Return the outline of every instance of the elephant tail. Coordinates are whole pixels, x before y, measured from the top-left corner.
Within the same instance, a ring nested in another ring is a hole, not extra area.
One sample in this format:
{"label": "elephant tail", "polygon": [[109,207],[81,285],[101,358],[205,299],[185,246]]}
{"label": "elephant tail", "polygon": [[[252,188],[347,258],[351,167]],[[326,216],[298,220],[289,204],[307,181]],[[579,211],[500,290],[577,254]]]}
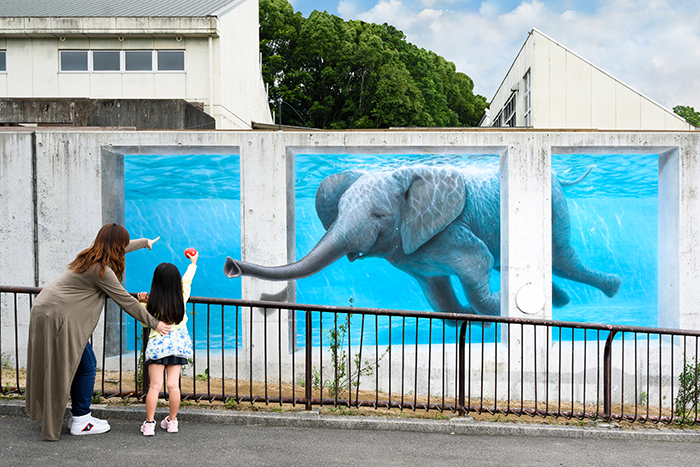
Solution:
{"label": "elephant tail", "polygon": [[590,165],[585,173],[581,176],[575,180],[571,181],[559,180],[560,184],[564,187],[568,187],[576,185],[585,179],[591,172],[595,166],[596,165]]}

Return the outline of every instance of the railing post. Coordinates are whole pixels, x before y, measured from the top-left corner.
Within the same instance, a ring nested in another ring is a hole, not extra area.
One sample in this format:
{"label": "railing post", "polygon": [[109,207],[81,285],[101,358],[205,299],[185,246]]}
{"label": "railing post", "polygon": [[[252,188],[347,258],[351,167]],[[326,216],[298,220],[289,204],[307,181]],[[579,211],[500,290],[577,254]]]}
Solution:
{"label": "railing post", "polygon": [[306,404],[305,409],[309,412],[312,408],[312,334],[311,310],[306,310],[305,314],[305,380],[305,390]]}
{"label": "railing post", "polygon": [[458,399],[458,411],[461,416],[465,416],[467,411],[465,409],[465,354],[465,346],[467,322],[464,320],[460,326],[458,349],[458,379],[457,383]]}
{"label": "railing post", "polygon": [[[142,346],[141,350],[142,366],[142,396],[145,397],[148,391],[150,384],[150,379],[148,369],[149,364],[147,362],[145,356],[145,352],[149,337],[150,332],[150,328],[144,327],[142,330]],[[139,393],[138,392],[138,388],[135,388],[135,394]],[[134,325],[139,325],[138,320]]]}
{"label": "railing post", "polygon": [[606,340],[604,351],[604,359],[603,378],[604,386],[603,390],[604,404],[604,414],[606,421],[611,421],[612,411],[612,345],[616,331],[610,331],[610,332]]}

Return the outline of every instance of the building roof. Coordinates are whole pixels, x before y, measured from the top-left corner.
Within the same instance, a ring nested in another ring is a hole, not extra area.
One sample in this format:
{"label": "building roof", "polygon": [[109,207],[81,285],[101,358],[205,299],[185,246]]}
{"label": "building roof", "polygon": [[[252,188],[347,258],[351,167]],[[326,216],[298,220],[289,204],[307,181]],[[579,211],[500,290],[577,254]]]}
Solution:
{"label": "building roof", "polygon": [[222,15],[246,0],[116,0],[0,0],[0,17],[148,17],[217,16]]}

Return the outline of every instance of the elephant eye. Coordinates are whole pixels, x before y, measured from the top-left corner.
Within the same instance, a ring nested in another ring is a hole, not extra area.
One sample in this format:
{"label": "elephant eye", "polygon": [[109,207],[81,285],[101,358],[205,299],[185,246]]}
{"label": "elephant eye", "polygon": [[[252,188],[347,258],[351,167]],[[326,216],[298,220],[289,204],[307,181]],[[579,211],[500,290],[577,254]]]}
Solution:
{"label": "elephant eye", "polygon": [[383,212],[383,211],[376,209],[372,212],[372,216],[379,219],[386,217],[386,213]]}

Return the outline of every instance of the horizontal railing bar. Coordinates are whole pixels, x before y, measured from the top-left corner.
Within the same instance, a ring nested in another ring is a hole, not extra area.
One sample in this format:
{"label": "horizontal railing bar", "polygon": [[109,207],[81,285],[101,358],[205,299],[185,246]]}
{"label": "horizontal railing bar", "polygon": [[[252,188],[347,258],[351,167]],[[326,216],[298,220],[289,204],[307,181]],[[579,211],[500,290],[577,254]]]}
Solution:
{"label": "horizontal railing bar", "polygon": [[[695,330],[616,325],[597,323],[588,323],[525,318],[508,317],[477,315],[431,311],[398,310],[392,309],[331,306],[265,301],[261,301],[207,297],[190,297],[188,303],[224,305],[243,307],[323,312],[346,314],[361,314],[383,316],[392,316],[418,318],[461,322],[465,321],[495,323],[505,323],[574,329],[585,329],[631,333],[635,332],[649,334],[700,337],[700,330]],[[42,288],[0,285],[0,292],[39,294]]]}

